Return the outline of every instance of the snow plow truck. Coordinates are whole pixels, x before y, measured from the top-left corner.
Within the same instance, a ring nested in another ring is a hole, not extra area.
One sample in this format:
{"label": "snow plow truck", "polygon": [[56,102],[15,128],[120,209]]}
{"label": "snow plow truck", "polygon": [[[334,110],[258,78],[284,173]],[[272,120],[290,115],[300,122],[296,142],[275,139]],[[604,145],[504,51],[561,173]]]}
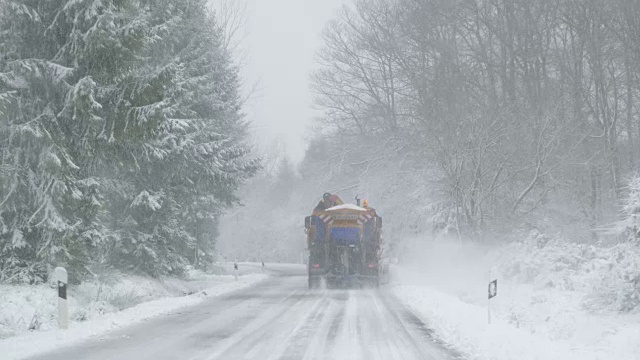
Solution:
{"label": "snow plow truck", "polygon": [[311,216],[305,217],[305,229],[309,254],[308,263],[308,288],[316,288],[325,283],[327,288],[344,287],[378,286],[388,280],[388,267],[382,263],[382,218],[377,215],[375,209],[369,207],[365,200],[362,206],[350,204],[344,204],[341,199],[334,195],[325,192],[322,200],[314,210]]}

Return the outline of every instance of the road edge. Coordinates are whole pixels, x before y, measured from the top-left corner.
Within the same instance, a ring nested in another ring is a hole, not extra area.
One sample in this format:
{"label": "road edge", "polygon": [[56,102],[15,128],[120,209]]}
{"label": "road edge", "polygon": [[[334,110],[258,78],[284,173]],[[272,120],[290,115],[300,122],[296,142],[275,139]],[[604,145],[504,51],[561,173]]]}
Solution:
{"label": "road edge", "polygon": [[62,330],[56,329],[48,331],[27,333],[0,340],[0,353],[7,357],[2,359],[22,359],[51,351],[57,348],[75,345],[86,340],[107,334],[113,331],[159,316],[167,314],[179,309],[196,305],[207,299],[225,295],[254,286],[268,278],[268,274],[247,274],[239,277],[237,281],[226,282],[190,295],[175,297],[162,298],[139,304],[135,306],[118,312],[106,314],[98,318],[89,321],[71,323],[68,330]]}

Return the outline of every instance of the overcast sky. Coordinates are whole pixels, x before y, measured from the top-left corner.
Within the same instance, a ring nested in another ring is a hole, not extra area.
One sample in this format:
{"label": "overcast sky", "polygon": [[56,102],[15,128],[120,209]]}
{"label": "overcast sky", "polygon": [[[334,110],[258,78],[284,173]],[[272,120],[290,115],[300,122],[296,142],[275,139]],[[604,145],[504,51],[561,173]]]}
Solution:
{"label": "overcast sky", "polygon": [[285,143],[290,158],[297,162],[302,158],[305,147],[304,138],[310,120],[314,115],[312,108],[312,97],[309,87],[309,73],[314,65],[315,53],[322,44],[320,36],[327,21],[333,18],[345,0],[237,0],[247,2],[247,36],[242,45],[247,52],[246,64],[242,71],[243,78],[248,85],[259,81],[259,90],[248,105],[246,110],[253,123],[253,130],[262,146],[271,143],[274,139],[281,138]]}

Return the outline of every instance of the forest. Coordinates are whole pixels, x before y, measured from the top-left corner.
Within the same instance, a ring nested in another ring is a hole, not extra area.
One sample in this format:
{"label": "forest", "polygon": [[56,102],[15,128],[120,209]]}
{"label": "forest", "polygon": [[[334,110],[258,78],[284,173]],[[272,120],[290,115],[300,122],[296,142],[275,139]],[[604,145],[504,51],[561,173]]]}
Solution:
{"label": "forest", "polygon": [[[291,164],[276,144],[262,153],[267,161],[254,189],[271,186],[271,192],[258,191],[250,198],[264,201],[252,209],[275,205],[272,218],[265,219],[266,237],[276,245],[279,257],[297,258],[297,253],[286,255],[287,249],[302,251],[299,213],[309,213],[324,191],[336,192],[351,203],[356,195],[367,198],[385,217],[386,237],[391,247],[417,234],[445,234],[482,243],[505,243],[527,237],[531,231],[572,243],[611,245],[637,239],[638,172],[640,149],[640,3],[633,0],[598,1],[594,0],[357,0],[341,9],[323,32],[323,46],[317,53],[318,67],[310,76],[319,115],[309,131],[307,152],[298,167]],[[240,209],[227,228],[234,238],[243,238],[243,229],[231,228],[243,214],[257,219],[257,210]]]}
{"label": "forest", "polygon": [[[405,237],[424,233],[443,234],[485,243],[506,243],[534,231],[576,243],[613,244],[637,239],[637,175],[640,143],[640,4],[632,0],[458,0],[358,0],[343,7],[326,27],[310,83],[318,112],[306,137],[309,145],[300,164],[293,163],[277,141],[269,148],[254,147],[243,110],[246,100],[234,51],[219,20],[204,0],[175,1],[55,1],[16,0],[1,3],[0,17],[0,282],[41,282],[55,263],[71,267],[79,279],[106,268],[157,275],[179,274],[190,266],[207,270],[219,254],[298,261],[304,250],[298,223],[325,191],[335,192],[351,202],[357,194],[384,212],[389,246],[401,246]],[[221,230],[223,239],[233,238],[233,244],[215,248]]]}
{"label": "forest", "polygon": [[218,218],[238,201],[236,189],[260,167],[247,139],[247,123],[243,117],[238,68],[223,30],[204,0],[91,0],[67,1],[13,0],[0,2],[0,282],[35,283],[45,281],[53,266],[67,266],[74,283],[110,268],[149,275],[178,275],[188,267],[204,269],[213,265]]}
{"label": "forest", "polygon": [[[345,159],[348,170],[358,174],[388,159],[425,174],[423,179],[434,187],[437,201],[434,205],[440,224],[457,232],[482,237],[485,232],[506,232],[526,225],[555,230],[569,226],[584,230],[574,232],[576,237],[599,237],[595,230],[618,220],[628,183],[638,169],[640,145],[640,119],[637,105],[640,93],[640,3],[632,0],[599,1],[587,0],[497,0],[431,1],[401,0],[397,1],[357,1],[353,8],[345,9],[324,33],[325,46],[318,55],[322,66],[312,77],[318,105],[325,112],[317,125],[325,131],[310,144],[310,151],[329,146],[332,153]],[[325,142],[330,137],[340,142]]]}

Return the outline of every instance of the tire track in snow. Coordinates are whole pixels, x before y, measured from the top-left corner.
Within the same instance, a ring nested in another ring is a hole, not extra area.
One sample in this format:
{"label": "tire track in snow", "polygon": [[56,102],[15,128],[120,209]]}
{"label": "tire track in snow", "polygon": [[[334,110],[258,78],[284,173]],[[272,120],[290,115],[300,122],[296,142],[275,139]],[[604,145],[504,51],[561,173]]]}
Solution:
{"label": "tire track in snow", "polygon": [[461,355],[448,347],[435,337],[433,331],[426,326],[417,316],[403,305],[386,293],[382,293],[380,297],[376,298],[376,301],[381,303],[389,315],[399,327],[400,331],[405,335],[399,338],[408,340],[410,346],[419,353],[421,359],[441,359],[445,360],[464,359]]}
{"label": "tire track in snow", "polygon": [[[287,312],[285,316],[278,318],[274,327],[270,331],[266,331],[264,334],[268,341],[263,341],[257,342],[253,348],[245,356],[249,358],[263,358],[276,360],[285,352],[287,347],[298,332],[307,325],[307,320],[316,317],[325,299],[321,297],[316,299],[312,306],[303,302],[297,303]],[[269,351],[268,356],[265,355],[265,351]]]}
{"label": "tire track in snow", "polygon": [[344,315],[344,308],[335,298],[344,298],[342,294],[337,297],[331,292],[327,291],[322,294],[329,301],[322,318],[313,334],[309,336],[307,345],[303,356],[299,359],[308,360],[324,359],[328,349],[330,349],[337,334],[341,322]]}
{"label": "tire track in snow", "polygon": [[357,330],[358,314],[360,310],[358,305],[361,294],[360,290],[348,290],[346,293],[346,300],[344,304],[344,314],[338,330],[330,352],[330,359],[340,358],[357,359],[362,359],[362,349]]}
{"label": "tire track in snow", "polygon": [[260,314],[254,319],[227,338],[223,340],[214,348],[212,352],[202,357],[199,356],[192,359],[203,359],[208,360],[219,359],[230,359],[237,358],[237,354],[247,355],[251,351],[256,351],[255,346],[267,343],[265,338],[268,334],[270,327],[274,323],[282,319],[282,317],[296,305],[305,299],[306,294],[298,290],[295,290],[282,300],[272,306],[272,308]]}
{"label": "tire track in snow", "polygon": [[338,308],[338,312],[332,316],[331,323],[326,336],[326,345],[332,345],[335,343],[338,333],[338,331],[341,327],[344,320],[346,310],[341,304],[337,304]]}
{"label": "tire track in snow", "polygon": [[292,333],[288,344],[279,359],[283,360],[304,359],[365,359],[369,360],[414,359],[454,359],[449,354],[432,345],[435,340],[431,331],[411,312],[389,299],[384,291],[364,289],[363,290],[329,291],[317,294],[326,300],[303,320],[306,324]]}
{"label": "tire track in snow", "polygon": [[317,332],[321,322],[322,322],[331,303],[330,299],[323,295],[319,305],[303,319],[299,327],[293,331],[279,359],[282,360],[299,360],[303,358],[306,350],[309,346],[309,340],[313,334]]}

